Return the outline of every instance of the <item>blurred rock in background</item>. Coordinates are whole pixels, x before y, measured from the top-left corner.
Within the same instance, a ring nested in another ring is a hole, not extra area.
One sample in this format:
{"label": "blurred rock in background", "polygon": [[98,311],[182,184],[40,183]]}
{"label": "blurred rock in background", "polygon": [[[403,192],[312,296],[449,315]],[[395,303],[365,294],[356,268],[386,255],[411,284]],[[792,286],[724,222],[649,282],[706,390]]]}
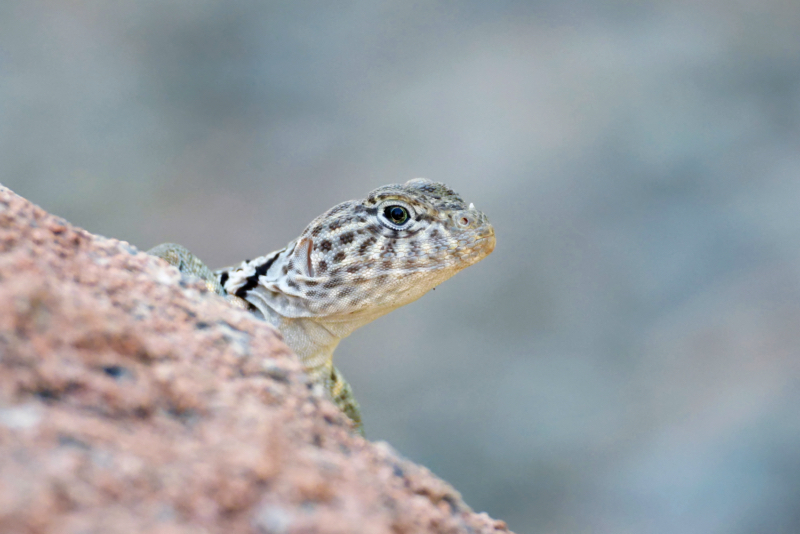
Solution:
{"label": "blurred rock in background", "polygon": [[499,240],[495,253],[419,301],[358,332],[338,349],[338,364],[355,388],[371,439],[383,439],[455,485],[474,508],[504,519],[519,532],[674,533],[800,532],[800,209],[800,3],[776,0],[665,2],[574,1],[274,3],[167,0],[122,3],[11,0],[0,5],[0,181],[36,203],[93,232],[124,239],[143,249],[167,240],[182,243],[215,267],[280,248],[323,210],[382,185],[421,176],[445,182],[490,216]]}

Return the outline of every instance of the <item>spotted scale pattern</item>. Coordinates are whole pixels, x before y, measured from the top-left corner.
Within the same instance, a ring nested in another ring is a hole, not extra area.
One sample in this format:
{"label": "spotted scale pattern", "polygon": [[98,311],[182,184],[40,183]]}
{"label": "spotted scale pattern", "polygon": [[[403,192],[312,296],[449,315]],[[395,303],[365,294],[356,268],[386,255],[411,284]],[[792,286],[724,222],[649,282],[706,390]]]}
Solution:
{"label": "spotted scale pattern", "polygon": [[[460,196],[445,185],[423,179],[415,179],[404,184],[387,185],[374,190],[365,199],[343,202],[313,220],[298,237],[283,249],[217,273],[225,290],[248,301],[266,317],[313,317],[319,320],[357,322],[363,317],[375,318],[416,299],[457,272],[482,259],[492,251],[495,243],[494,230],[483,213],[464,202]],[[409,213],[409,222],[401,227],[388,224],[383,211],[392,206],[403,206]]]}
{"label": "spotted scale pattern", "polygon": [[360,428],[360,412],[349,386],[332,363],[332,355],[339,341],[361,326],[420,297],[459,271],[479,261],[491,253],[495,245],[494,230],[485,215],[444,184],[417,177],[405,183],[382,186],[369,193],[366,198],[340,203],[312,221],[297,238],[282,249],[212,274],[191,253],[177,245],[163,245],[150,251],[186,272],[203,277],[211,289],[225,296],[235,305],[247,308],[280,330],[286,342],[300,357],[308,373]]}

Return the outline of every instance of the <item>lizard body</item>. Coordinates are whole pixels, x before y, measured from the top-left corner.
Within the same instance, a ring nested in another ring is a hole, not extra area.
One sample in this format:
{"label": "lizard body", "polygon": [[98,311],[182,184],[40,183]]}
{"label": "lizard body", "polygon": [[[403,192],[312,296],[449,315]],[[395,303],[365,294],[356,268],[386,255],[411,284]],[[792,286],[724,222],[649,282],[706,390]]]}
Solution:
{"label": "lizard body", "polygon": [[495,244],[494,230],[485,215],[443,184],[417,178],[402,184],[387,185],[374,190],[365,199],[342,202],[313,220],[298,237],[282,249],[235,266],[213,272],[181,245],[162,244],[148,252],[168,261],[182,272],[203,278],[209,289],[227,298],[232,305],[249,310],[278,329],[288,345],[299,357],[313,381],[322,385],[336,404],[361,428],[360,411],[349,386],[332,363],[332,355],[339,342],[359,327],[399,307],[414,301],[457,272],[479,261],[493,251]]}

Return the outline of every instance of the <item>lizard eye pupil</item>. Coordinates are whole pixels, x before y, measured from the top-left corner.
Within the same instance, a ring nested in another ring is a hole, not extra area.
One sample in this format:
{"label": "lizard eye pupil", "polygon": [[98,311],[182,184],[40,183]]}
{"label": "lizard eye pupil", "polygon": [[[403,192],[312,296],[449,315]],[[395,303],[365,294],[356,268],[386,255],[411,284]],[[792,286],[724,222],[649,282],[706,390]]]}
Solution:
{"label": "lizard eye pupil", "polygon": [[389,206],[384,209],[384,216],[392,223],[397,225],[401,225],[407,222],[409,218],[409,214],[407,209],[401,206],[393,205],[395,206]]}

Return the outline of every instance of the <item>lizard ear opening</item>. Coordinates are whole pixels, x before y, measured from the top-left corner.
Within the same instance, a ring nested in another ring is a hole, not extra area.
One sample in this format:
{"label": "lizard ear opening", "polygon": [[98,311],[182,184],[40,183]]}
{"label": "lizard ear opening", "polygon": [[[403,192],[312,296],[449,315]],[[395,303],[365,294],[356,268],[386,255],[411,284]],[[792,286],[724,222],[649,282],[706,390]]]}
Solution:
{"label": "lizard ear opening", "polygon": [[312,262],[311,254],[313,249],[313,240],[308,237],[303,237],[297,244],[295,250],[296,258],[296,262],[300,268],[305,268],[305,272],[304,274],[310,278],[314,278],[315,274]]}

